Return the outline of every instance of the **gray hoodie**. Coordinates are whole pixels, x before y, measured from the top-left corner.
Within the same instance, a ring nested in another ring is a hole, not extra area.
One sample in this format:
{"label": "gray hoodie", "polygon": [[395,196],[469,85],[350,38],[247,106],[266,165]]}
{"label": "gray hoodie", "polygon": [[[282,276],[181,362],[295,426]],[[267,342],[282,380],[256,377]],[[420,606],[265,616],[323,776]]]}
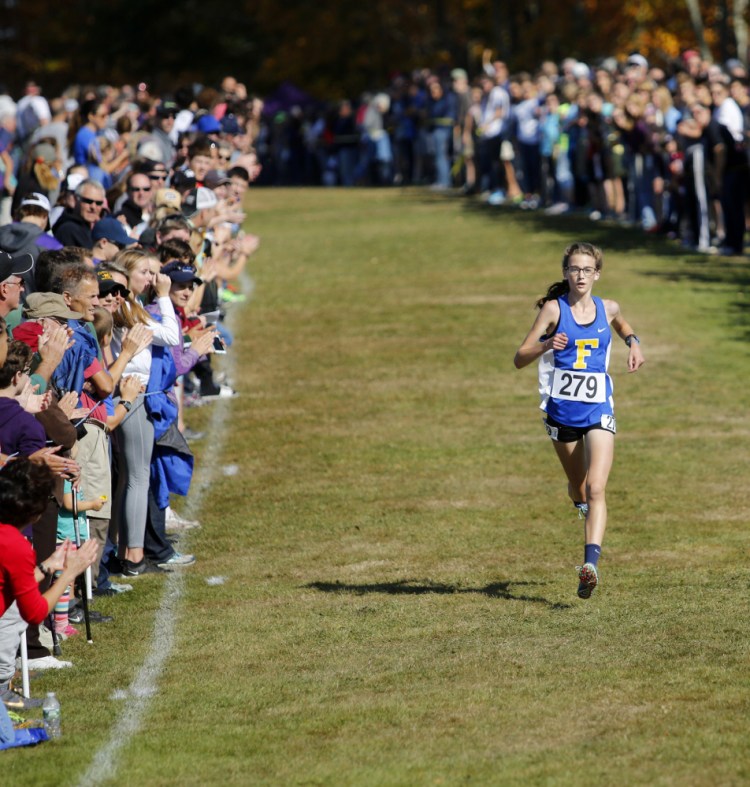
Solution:
{"label": "gray hoodie", "polygon": [[[0,227],[0,251],[4,251],[14,256],[22,254],[31,254],[35,264],[41,251],[45,250],[62,248],[62,244],[33,223],[21,221]],[[34,267],[30,271],[22,276],[24,280],[27,294],[34,291]]]}

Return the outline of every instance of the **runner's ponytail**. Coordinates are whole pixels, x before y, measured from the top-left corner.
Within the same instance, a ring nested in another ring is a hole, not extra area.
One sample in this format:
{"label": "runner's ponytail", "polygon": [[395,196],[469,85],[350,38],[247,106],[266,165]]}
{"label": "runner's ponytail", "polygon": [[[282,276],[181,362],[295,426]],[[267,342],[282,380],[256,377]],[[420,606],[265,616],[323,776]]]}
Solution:
{"label": "runner's ponytail", "polygon": [[553,283],[548,289],[546,294],[535,303],[536,308],[541,309],[545,303],[551,300],[555,300],[564,295],[570,292],[570,288],[567,279],[563,279],[563,280]]}

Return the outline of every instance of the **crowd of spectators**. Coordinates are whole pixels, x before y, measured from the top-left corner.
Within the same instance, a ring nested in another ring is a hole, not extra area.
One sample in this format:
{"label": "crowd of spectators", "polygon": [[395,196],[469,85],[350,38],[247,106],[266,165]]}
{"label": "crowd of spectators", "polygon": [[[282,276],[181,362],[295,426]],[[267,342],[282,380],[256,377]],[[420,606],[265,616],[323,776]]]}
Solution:
{"label": "crowd of spectators", "polygon": [[569,211],[586,212],[593,220],[610,219],[680,239],[687,247],[706,253],[742,254],[748,197],[750,110],[748,71],[737,59],[720,65],[704,61],[696,51],[687,49],[679,58],[663,66],[651,64],[639,53],[589,64],[567,57],[562,63],[544,62],[533,72],[510,73],[505,63],[485,56],[482,70],[471,78],[463,68],[444,71],[419,70],[408,76],[399,75],[381,92],[306,113],[298,107],[262,122],[256,145],[267,182],[337,185],[423,185],[438,190],[461,188],[466,194],[480,194],[491,205],[510,205],[557,214]]}
{"label": "crowd of spectators", "polygon": [[7,708],[22,709],[42,704],[40,699],[22,697],[12,686],[20,640],[25,636],[30,669],[60,669],[72,666],[63,656],[65,639],[79,635],[84,612],[70,581],[90,565],[90,622],[101,624],[113,620],[96,609],[96,598],[134,592],[134,579],[146,572],[182,571],[197,559],[178,550],[180,533],[201,525],[178,515],[170,506],[171,495],[188,495],[195,463],[190,443],[204,437],[185,426],[184,409],[237,395],[212,362],[213,354],[226,352],[233,342],[223,318],[231,303],[243,299],[242,274],[260,239],[244,230],[243,195],[261,171],[252,143],[257,135],[257,108],[238,82],[229,76],[215,89],[157,97],[140,88],[75,88],[49,101],[33,82],[19,101],[0,95],[0,215],[0,666],[0,694]]}
{"label": "crowd of spectators", "polygon": [[[0,693],[7,707],[25,708],[40,701],[18,696],[11,686],[19,640],[25,635],[32,669],[70,667],[49,651],[77,633],[82,611],[70,584],[72,577],[90,563],[94,598],[134,591],[130,580],[147,571],[183,570],[196,559],[175,549],[174,535],[200,524],[180,518],[170,507],[170,494],[187,495],[195,461],[188,442],[202,438],[185,426],[184,409],[236,394],[211,364],[212,354],[226,350],[233,340],[222,319],[229,304],[244,297],[239,284],[248,259],[258,248],[259,238],[244,231],[243,195],[250,184],[350,186],[420,185],[550,214],[585,210],[593,221],[609,218],[653,232],[665,232],[701,253],[743,254],[747,213],[750,100],[747,69],[737,60],[716,66],[689,49],[666,68],[650,64],[640,53],[591,65],[571,59],[542,63],[534,73],[510,74],[505,64],[487,57],[474,79],[461,69],[397,76],[383,91],[328,106],[293,106],[268,110],[235,79],[227,76],[217,88],[183,89],[157,97],[145,85],[76,87],[50,99],[31,81],[18,101],[0,94],[0,499],[0,536],[13,560],[0,560]],[[25,551],[16,531],[26,533],[36,553]],[[94,623],[108,620],[92,604]]]}

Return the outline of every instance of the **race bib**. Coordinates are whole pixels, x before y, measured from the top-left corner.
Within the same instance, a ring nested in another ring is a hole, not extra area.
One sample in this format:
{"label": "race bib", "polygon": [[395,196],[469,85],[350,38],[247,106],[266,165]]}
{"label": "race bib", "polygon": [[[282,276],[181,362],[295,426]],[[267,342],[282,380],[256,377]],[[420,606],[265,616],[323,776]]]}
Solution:
{"label": "race bib", "polygon": [[606,373],[581,372],[568,370],[555,369],[552,388],[552,397],[558,399],[592,404],[597,403],[602,403],[606,401]]}
{"label": "race bib", "polygon": [[614,415],[602,415],[600,423],[602,428],[603,429],[611,432],[616,435],[616,421]]}

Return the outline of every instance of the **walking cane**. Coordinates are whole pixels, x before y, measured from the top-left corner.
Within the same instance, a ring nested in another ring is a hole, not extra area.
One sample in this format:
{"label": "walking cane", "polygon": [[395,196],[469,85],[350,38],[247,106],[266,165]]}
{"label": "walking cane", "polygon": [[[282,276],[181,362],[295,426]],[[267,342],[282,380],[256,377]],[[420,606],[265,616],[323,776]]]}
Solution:
{"label": "walking cane", "polygon": [[29,672],[27,643],[26,640],[26,631],[24,630],[21,637],[21,659],[22,687],[23,695],[26,699],[30,697]]}
{"label": "walking cane", "polygon": [[[85,571],[77,579],[81,593],[81,598],[84,615],[86,634],[88,644],[93,644],[93,640],[91,634],[90,616],[88,604],[88,595],[85,578]],[[78,514],[78,509],[77,488],[73,485],[72,492],[72,508],[76,547],[79,549],[81,545],[80,530]]]}

